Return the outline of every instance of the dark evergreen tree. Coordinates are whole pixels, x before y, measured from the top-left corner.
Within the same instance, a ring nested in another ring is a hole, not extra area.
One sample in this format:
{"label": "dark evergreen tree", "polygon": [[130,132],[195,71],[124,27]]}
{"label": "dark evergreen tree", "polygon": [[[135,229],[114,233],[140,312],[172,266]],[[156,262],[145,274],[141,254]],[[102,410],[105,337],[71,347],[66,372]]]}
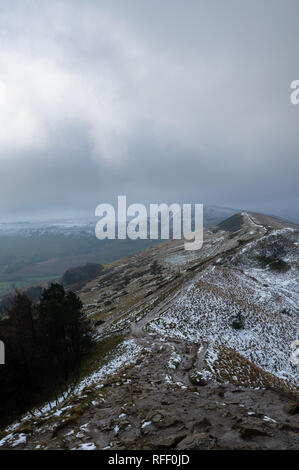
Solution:
{"label": "dark evergreen tree", "polygon": [[8,319],[0,322],[1,340],[5,342],[6,362],[0,369],[0,424],[2,416],[25,411],[29,407],[33,406],[35,401],[40,398],[40,394],[53,389],[59,381],[68,380],[74,377],[79,365],[84,351],[91,342],[91,330],[88,322],[82,311],[82,304],[80,298],[73,292],[66,293],[62,285],[58,284],[51,284],[49,288],[44,290],[40,302],[34,305],[24,293],[17,293],[11,301],[11,306],[8,313]]}

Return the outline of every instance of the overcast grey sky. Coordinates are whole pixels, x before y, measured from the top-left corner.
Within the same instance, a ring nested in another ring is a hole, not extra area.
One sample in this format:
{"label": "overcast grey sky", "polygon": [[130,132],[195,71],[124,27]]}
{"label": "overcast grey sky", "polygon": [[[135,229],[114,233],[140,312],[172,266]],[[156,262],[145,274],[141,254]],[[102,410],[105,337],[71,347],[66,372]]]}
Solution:
{"label": "overcast grey sky", "polygon": [[35,215],[49,216],[81,214],[92,215],[97,204],[112,201],[119,194],[126,194],[129,202],[201,202],[287,215],[296,214],[298,205],[299,107],[290,103],[290,83],[299,77],[299,0],[158,0],[28,1],[0,0],[0,219],[23,218]]}

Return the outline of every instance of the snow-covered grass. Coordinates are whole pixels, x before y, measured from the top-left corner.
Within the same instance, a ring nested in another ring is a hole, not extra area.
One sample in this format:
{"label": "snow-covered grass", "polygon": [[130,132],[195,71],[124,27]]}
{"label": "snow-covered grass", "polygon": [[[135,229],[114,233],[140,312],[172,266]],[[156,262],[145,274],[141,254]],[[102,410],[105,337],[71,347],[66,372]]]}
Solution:
{"label": "snow-covered grass", "polygon": [[[290,360],[290,346],[298,333],[298,325],[297,318],[293,315],[288,316],[281,314],[283,299],[278,298],[273,292],[240,272],[221,267],[215,267],[215,269],[204,272],[200,281],[193,282],[181,297],[179,297],[171,307],[157,319],[148,324],[148,329],[164,336],[176,337],[196,342],[205,341],[212,345],[223,346],[239,353],[244,357],[264,370],[281,378],[295,383],[297,378],[296,371]],[[231,318],[240,313],[244,318],[245,326],[243,330],[234,330],[231,325]]]}
{"label": "snow-covered grass", "polygon": [[15,447],[21,444],[26,442],[26,435],[23,433],[11,433],[7,435],[2,439],[0,441],[0,447],[2,447],[7,444],[8,444],[12,447]]}
{"label": "snow-covered grass", "polygon": [[129,339],[117,347],[115,351],[114,358],[98,370],[82,380],[78,386],[75,389],[74,394],[80,394],[85,387],[89,387],[96,384],[99,385],[103,384],[106,378],[110,377],[125,367],[132,365],[137,359],[140,353],[142,348],[133,340]]}

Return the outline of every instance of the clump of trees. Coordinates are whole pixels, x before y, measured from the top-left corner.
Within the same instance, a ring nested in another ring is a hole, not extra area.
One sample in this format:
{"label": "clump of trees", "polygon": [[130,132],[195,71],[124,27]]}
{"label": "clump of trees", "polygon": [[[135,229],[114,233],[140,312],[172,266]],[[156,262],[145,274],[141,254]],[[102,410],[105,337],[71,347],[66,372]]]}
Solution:
{"label": "clump of trees", "polygon": [[[43,292],[43,288],[40,286],[32,286],[25,290],[24,291],[25,293],[28,298],[33,301],[39,300],[41,297]],[[0,302],[0,316],[3,315],[11,308],[12,300],[11,294],[7,294],[9,295],[4,296]]]}
{"label": "clump of trees", "polygon": [[5,343],[5,365],[0,366],[0,423],[6,421],[34,405],[46,395],[56,390],[59,383],[70,379],[78,369],[84,351],[91,343],[91,330],[88,322],[82,311],[82,304],[78,296],[72,292],[66,292],[61,284],[52,284],[49,288],[45,289],[38,303],[33,303],[25,293],[18,292],[13,298],[5,320],[0,321],[0,339]]}
{"label": "clump of trees", "polygon": [[67,286],[78,283],[87,282],[95,278],[101,274],[103,270],[103,266],[101,264],[91,263],[87,263],[86,265],[72,268],[68,269],[63,275],[61,280],[63,285]]}

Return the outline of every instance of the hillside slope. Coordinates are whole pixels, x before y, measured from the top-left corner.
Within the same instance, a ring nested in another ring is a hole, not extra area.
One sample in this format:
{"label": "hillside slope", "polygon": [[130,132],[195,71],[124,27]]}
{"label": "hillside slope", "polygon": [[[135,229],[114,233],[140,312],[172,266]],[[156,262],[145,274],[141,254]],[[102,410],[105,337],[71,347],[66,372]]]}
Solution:
{"label": "hillside slope", "polygon": [[0,433],[0,448],[48,449],[53,448],[82,449],[189,449],[240,449],[271,448],[294,449],[298,447],[298,365],[291,358],[293,343],[298,337],[298,226],[265,215],[243,212],[205,230],[203,249],[197,252],[185,252],[182,241],[169,241],[108,265],[102,275],[85,286],[80,293],[86,314],[95,325],[98,346],[107,353],[91,361],[86,375],[55,402],[33,412]]}

